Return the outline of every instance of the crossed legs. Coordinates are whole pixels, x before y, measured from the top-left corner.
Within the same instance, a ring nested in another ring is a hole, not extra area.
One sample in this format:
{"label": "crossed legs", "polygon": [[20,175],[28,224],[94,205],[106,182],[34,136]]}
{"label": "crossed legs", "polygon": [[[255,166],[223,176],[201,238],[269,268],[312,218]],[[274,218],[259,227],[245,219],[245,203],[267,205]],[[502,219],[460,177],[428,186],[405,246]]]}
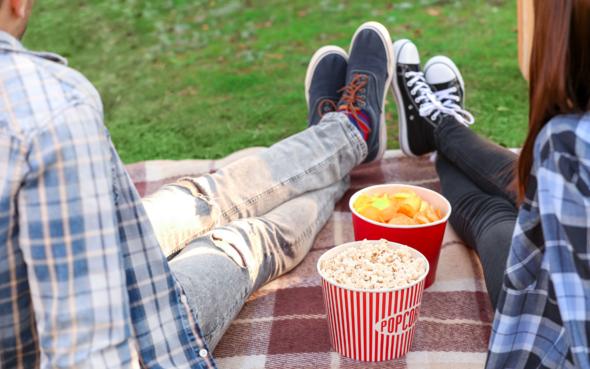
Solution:
{"label": "crossed legs", "polygon": [[516,207],[516,194],[510,188],[514,178],[514,166],[518,155],[509,150],[482,138],[468,128],[458,122],[452,117],[446,117],[434,131],[438,155],[436,166],[441,182],[443,194],[449,201],[452,207],[450,223],[459,236],[471,245],[478,255],[482,265],[486,285],[492,306],[495,309],[501,287],[518,211]]}
{"label": "crossed legs", "polygon": [[185,291],[210,350],[215,347],[247,299],[255,291],[269,281],[291,270],[306,256],[316,235],[326,222],[337,203],[349,187],[349,172],[367,156],[367,147],[359,132],[344,114],[332,113],[324,116],[320,124],[282,141],[259,154],[241,159],[213,174],[189,179],[199,191],[191,191],[190,187],[177,184],[166,186],[143,201],[162,247],[168,251],[171,269]]}

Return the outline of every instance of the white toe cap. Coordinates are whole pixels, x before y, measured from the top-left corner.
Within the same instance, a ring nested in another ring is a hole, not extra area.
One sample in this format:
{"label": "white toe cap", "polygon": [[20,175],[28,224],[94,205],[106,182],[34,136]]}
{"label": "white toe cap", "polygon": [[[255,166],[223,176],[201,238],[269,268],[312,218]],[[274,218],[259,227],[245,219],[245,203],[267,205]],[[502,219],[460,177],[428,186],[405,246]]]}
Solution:
{"label": "white toe cap", "polygon": [[397,62],[403,64],[420,64],[420,58],[417,47],[411,41],[407,40],[399,40],[394,43],[394,52]]}
{"label": "white toe cap", "polygon": [[425,72],[425,78],[428,84],[435,84],[446,83],[451,81],[457,77],[452,69],[448,65],[441,63],[434,63],[428,67]]}

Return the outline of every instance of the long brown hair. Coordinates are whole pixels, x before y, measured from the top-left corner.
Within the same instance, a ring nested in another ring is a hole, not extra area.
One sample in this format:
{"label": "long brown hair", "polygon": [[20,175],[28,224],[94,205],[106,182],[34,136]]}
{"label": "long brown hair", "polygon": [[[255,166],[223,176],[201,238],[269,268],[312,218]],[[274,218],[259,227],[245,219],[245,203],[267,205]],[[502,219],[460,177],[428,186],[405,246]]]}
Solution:
{"label": "long brown hair", "polygon": [[535,26],[530,68],[530,94],[529,133],[524,143],[518,162],[517,179],[519,203],[523,200],[528,183],[533,162],[533,152],[535,140],[543,127],[554,117],[561,114],[582,113],[590,110],[590,0],[535,0]]}

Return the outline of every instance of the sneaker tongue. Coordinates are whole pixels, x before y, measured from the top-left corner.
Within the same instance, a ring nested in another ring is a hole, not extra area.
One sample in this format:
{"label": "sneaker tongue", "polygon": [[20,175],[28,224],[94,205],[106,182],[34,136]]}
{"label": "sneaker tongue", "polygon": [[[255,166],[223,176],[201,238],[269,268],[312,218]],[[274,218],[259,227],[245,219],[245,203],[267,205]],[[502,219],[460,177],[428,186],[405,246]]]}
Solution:
{"label": "sneaker tongue", "polygon": [[403,72],[409,72],[407,71],[415,72],[419,72],[421,71],[421,67],[420,64],[398,64],[399,68],[401,68]]}
{"label": "sneaker tongue", "polygon": [[431,87],[433,91],[439,91],[444,90],[452,86],[457,79],[456,78],[452,80],[447,82],[434,84],[429,84]]}

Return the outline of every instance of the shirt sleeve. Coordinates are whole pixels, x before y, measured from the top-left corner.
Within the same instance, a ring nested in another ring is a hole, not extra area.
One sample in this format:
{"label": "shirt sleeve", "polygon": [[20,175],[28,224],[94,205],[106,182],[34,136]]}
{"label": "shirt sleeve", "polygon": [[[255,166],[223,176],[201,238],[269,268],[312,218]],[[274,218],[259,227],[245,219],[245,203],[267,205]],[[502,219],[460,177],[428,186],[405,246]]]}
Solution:
{"label": "shirt sleeve", "polygon": [[565,329],[565,340],[569,343],[569,351],[578,367],[589,367],[590,319],[590,256],[590,173],[587,161],[573,150],[585,145],[587,153],[589,146],[570,132],[568,134],[554,135],[551,142],[552,147],[569,148],[558,151],[549,150],[538,154],[544,157],[537,169],[539,207],[545,245],[545,254],[544,259],[554,290],[560,317],[550,317],[554,321],[562,321]]}
{"label": "shirt sleeve", "polygon": [[88,105],[77,105],[63,111],[31,139],[25,166],[27,168],[18,198],[19,243],[25,259],[39,340],[42,367],[61,368],[83,367],[92,368],[111,368],[130,367],[137,356],[133,344],[129,314],[129,306],[117,224],[109,138],[100,113]]}

